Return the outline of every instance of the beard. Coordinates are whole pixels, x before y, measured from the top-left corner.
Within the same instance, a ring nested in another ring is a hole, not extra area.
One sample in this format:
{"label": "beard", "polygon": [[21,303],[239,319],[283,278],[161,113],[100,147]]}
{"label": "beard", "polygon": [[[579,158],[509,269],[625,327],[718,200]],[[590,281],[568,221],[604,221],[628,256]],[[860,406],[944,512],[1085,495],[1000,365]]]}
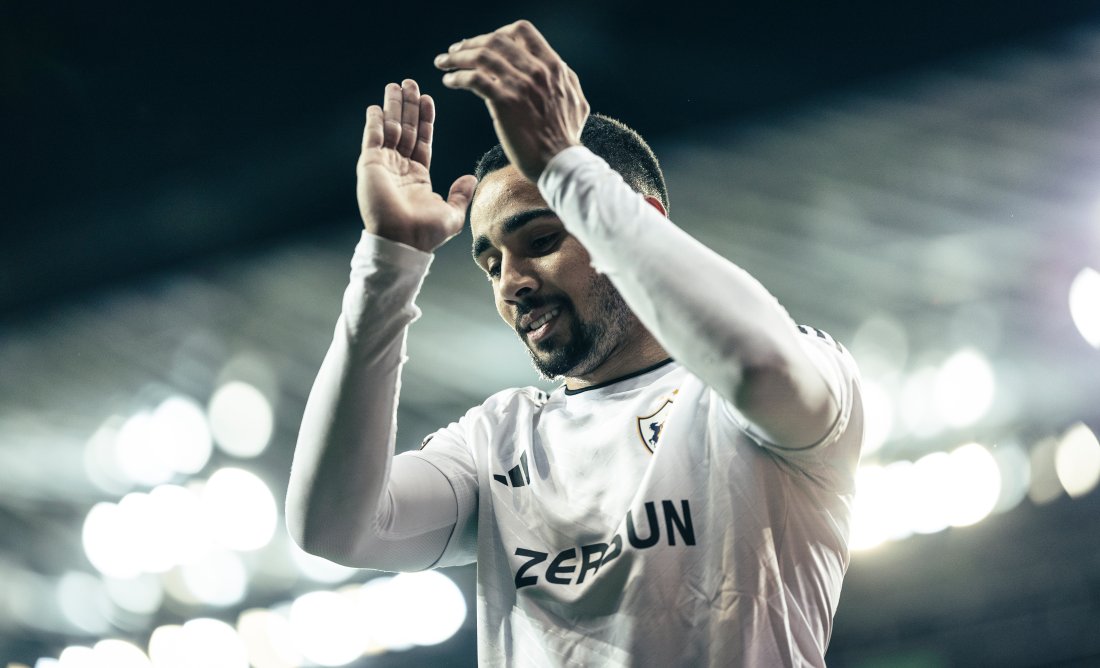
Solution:
{"label": "beard", "polygon": [[590,374],[605,362],[623,339],[635,316],[617,290],[603,274],[596,274],[589,285],[586,301],[593,306],[594,319],[585,320],[580,317],[571,299],[567,296],[533,299],[521,305],[521,314],[549,304],[560,310],[559,316],[569,314],[570,326],[567,334],[568,340],[563,344],[555,343],[564,334],[558,333],[533,345],[520,333],[535,368],[542,379],[554,381],[564,376],[575,377]]}

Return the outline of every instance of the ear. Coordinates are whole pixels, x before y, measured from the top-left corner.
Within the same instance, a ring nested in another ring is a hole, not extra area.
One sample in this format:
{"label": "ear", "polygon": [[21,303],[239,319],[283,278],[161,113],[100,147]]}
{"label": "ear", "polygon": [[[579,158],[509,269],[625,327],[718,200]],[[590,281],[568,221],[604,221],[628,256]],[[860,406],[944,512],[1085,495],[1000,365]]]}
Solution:
{"label": "ear", "polygon": [[659,211],[661,215],[667,217],[667,213],[660,199],[654,196],[650,195],[644,195],[645,201]]}

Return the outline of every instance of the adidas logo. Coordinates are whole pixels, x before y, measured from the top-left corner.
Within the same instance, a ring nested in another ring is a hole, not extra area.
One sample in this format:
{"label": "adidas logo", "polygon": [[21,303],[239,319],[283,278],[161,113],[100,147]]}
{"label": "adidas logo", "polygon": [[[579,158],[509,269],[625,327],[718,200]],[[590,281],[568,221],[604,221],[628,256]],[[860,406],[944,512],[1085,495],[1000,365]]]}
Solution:
{"label": "adidas logo", "polygon": [[530,477],[527,452],[525,450],[520,458],[519,464],[515,465],[508,471],[507,476],[499,474],[494,474],[493,479],[498,482],[507,486],[520,487],[530,484]]}

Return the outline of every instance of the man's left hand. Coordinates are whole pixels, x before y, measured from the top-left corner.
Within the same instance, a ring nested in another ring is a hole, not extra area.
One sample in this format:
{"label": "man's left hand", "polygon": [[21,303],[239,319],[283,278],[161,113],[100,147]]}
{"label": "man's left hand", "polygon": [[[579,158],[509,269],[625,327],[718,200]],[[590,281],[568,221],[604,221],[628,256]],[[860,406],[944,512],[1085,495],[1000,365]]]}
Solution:
{"label": "man's left hand", "polygon": [[447,71],[442,80],[447,87],[470,90],[484,100],[493,119],[496,132],[511,163],[530,180],[537,181],[549,161],[562,150],[580,143],[581,132],[589,113],[589,106],[582,92],[578,78],[529,21],[521,20],[490,33],[463,40],[451,46],[447,52],[436,57],[435,66]]}

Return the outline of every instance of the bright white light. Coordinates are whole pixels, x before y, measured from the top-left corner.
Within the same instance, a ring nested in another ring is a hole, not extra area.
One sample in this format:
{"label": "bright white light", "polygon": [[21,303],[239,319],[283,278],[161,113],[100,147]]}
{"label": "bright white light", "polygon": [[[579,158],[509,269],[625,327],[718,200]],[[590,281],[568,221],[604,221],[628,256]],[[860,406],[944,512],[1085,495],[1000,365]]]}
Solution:
{"label": "bright white light", "polygon": [[435,570],[411,573],[400,573],[388,584],[395,591],[395,599],[403,602],[399,614],[403,613],[410,635],[410,641],[418,645],[435,645],[443,642],[455,634],[465,621],[467,610],[465,599],[462,593],[451,579]]}
{"label": "bright white light", "polygon": [[119,431],[115,443],[115,458],[118,465],[131,480],[142,484],[153,485],[168,481],[175,473],[172,463],[172,454],[167,444],[161,437],[155,421],[149,412],[141,411],[127,419]]}
{"label": "bright white light", "polygon": [[1055,467],[1058,478],[1066,492],[1074,499],[1091,492],[1100,480],[1100,445],[1095,434],[1084,423],[1077,423],[1068,429],[1059,441],[1055,456]]}
{"label": "bright white light", "polygon": [[182,583],[190,594],[200,602],[211,606],[224,607],[232,606],[242,601],[247,592],[248,574],[243,562],[237,553],[225,550],[214,550],[202,558],[183,565],[180,569]]}
{"label": "bright white light", "polygon": [[293,630],[288,619],[275,611],[264,609],[251,609],[243,612],[237,621],[237,631],[247,649],[249,661],[254,668],[298,668],[303,662],[303,656],[294,648],[293,637]]}
{"label": "bright white light", "polygon": [[155,668],[187,668],[192,664],[188,663],[188,655],[191,651],[183,632],[182,626],[176,625],[164,625],[155,629],[149,638],[148,649],[149,656]]}
{"label": "bright white light", "polygon": [[105,633],[109,629],[108,618],[110,604],[105,588],[100,580],[91,574],[74,571],[69,571],[62,576],[58,583],[56,594],[59,606],[66,619],[82,631],[95,635]]}
{"label": "bright white light", "polygon": [[189,398],[177,396],[165,399],[153,413],[154,429],[167,453],[171,467],[177,472],[187,474],[195,474],[202,470],[210,458],[212,449],[212,439],[204,411],[198,403]]}
{"label": "bright white light", "polygon": [[1078,273],[1071,285],[1069,293],[1069,305],[1072,318],[1083,338],[1091,345],[1096,348],[1100,348],[1100,273],[1091,268],[1085,268]]}
{"label": "bright white light", "polygon": [[970,443],[959,447],[950,453],[951,472],[950,489],[947,520],[953,526],[960,527],[974,524],[982,520],[993,511],[1001,492],[1001,474],[996,461],[986,448],[976,443]]}
{"label": "bright white light", "polygon": [[136,646],[126,641],[114,639],[107,639],[97,642],[93,649],[99,666],[106,668],[151,668],[151,662],[144,652]]}
{"label": "bright white light", "polygon": [[164,592],[159,578],[148,574],[132,578],[123,579],[113,578],[105,578],[104,582],[108,596],[114,605],[120,609],[132,613],[142,615],[148,615],[157,611],[162,603]]}
{"label": "bright white light", "polygon": [[216,442],[226,453],[243,458],[254,457],[262,452],[267,446],[273,431],[274,423],[273,410],[268,400],[260,390],[250,384],[240,381],[231,381],[219,387],[211,398],[208,409],[209,422]]}
{"label": "bright white light", "polygon": [[864,425],[864,432],[863,455],[866,456],[880,450],[892,431],[894,414],[892,398],[880,384],[865,379],[861,387],[861,395],[863,403]]}
{"label": "bright white light", "polygon": [[896,521],[897,509],[891,507],[890,491],[885,469],[877,465],[864,465],[859,467],[856,473],[856,493],[853,507],[851,532],[849,546],[854,551],[869,550],[889,540],[891,533],[891,524]]}
{"label": "bright white light", "polygon": [[936,369],[929,367],[922,367],[910,375],[903,384],[900,408],[902,421],[910,433],[918,437],[927,437],[938,433],[943,425],[937,412],[933,409],[937,375]]}
{"label": "bright white light", "polygon": [[150,491],[147,498],[148,522],[141,530],[146,542],[154,542],[158,545],[154,550],[157,560],[145,567],[146,572],[163,572],[176,565],[184,564],[199,558],[211,549],[208,522],[198,495],[190,489],[176,485],[161,485]]}
{"label": "bright white light", "polygon": [[934,452],[920,458],[913,464],[911,475],[909,517],[913,532],[929,534],[945,530],[950,523],[951,503],[953,495],[950,490],[952,469],[950,457],[945,452]]}
{"label": "bright white light", "polygon": [[270,490],[260,478],[245,469],[225,468],[217,471],[210,477],[202,491],[202,502],[206,518],[214,539],[224,546],[234,550],[247,551],[261,548],[271,540],[277,524],[278,512],[274,498]]}
{"label": "bright white light", "polygon": [[182,626],[169,625],[158,627],[153,633],[149,642],[149,655],[155,668],[195,668],[199,666],[206,668],[248,668],[246,649],[233,627],[221,621],[207,618],[199,618],[187,622]]}
{"label": "bright white light", "polygon": [[82,646],[68,646],[59,654],[58,661],[59,668],[104,668],[97,660],[93,648]]}
{"label": "bright white light", "polygon": [[361,627],[368,633],[365,639],[368,653],[381,653],[393,650],[403,650],[415,646],[409,637],[411,633],[401,607],[397,590],[390,586],[394,576],[383,576],[371,579],[359,586],[357,591],[350,594],[355,601]]}
{"label": "bright white light", "polygon": [[94,567],[105,575],[120,578],[134,578],[142,572],[137,557],[137,546],[133,545],[132,536],[117,506],[113,503],[101,502],[91,508],[84,522],[82,534],[83,544],[86,555]]}
{"label": "bright white light", "polygon": [[366,648],[364,628],[356,612],[355,603],[350,597],[329,591],[317,591],[301,595],[291,606],[289,618],[296,649],[309,661],[324,666],[343,666],[362,655]]}
{"label": "bright white light", "polygon": [[949,425],[959,427],[971,425],[983,417],[992,405],[995,391],[995,380],[993,370],[983,354],[973,349],[963,349],[946,360],[937,373],[934,392],[935,404],[940,417]]}
{"label": "bright white light", "polygon": [[353,568],[343,566],[317,556],[309,554],[296,545],[291,539],[285,542],[293,560],[302,574],[313,581],[322,583],[333,584],[345,581],[354,575],[358,571]]}
{"label": "bright white light", "polygon": [[60,663],[58,659],[48,657],[38,658],[33,667],[36,668],[60,668]]}

